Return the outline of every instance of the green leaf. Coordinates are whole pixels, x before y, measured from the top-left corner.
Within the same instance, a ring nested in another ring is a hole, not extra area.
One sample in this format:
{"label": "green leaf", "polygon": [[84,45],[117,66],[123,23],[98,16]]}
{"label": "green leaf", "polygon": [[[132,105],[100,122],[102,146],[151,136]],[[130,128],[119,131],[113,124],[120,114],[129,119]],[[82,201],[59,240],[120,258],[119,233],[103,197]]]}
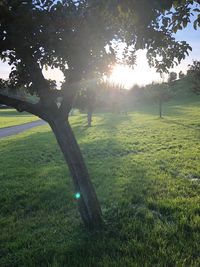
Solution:
{"label": "green leaf", "polygon": [[198,21],[196,19],[193,24],[194,29],[197,30],[197,25]]}
{"label": "green leaf", "polygon": [[198,12],[200,12],[200,9],[196,8],[194,9],[193,10],[193,11]]}
{"label": "green leaf", "polygon": [[188,23],[187,20],[183,20],[183,26],[185,29]]}

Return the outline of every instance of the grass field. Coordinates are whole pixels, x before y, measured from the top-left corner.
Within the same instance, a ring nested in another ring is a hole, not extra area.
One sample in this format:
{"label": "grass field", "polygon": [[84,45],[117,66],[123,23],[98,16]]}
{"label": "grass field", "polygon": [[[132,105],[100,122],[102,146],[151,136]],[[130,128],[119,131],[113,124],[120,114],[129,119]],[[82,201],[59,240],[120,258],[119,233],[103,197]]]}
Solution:
{"label": "grass field", "polygon": [[105,229],[98,233],[88,233],[84,228],[80,220],[73,194],[71,179],[55,139],[48,126],[43,126],[27,131],[22,134],[0,140],[0,194],[1,212],[0,227],[1,231],[0,240],[0,266],[8,267],[17,266],[92,267],[175,266],[200,267],[200,98],[186,99],[181,102],[170,102],[164,106],[164,119],[158,119],[157,106],[138,107],[127,115],[111,114],[98,114],[94,117],[93,126],[89,129],[85,127],[86,119],[84,115],[78,115],[71,117],[72,124],[86,161],[101,204],[105,221]]}
{"label": "grass field", "polygon": [[33,121],[40,119],[35,116],[31,115],[27,113],[20,113],[16,111],[13,109],[0,109],[0,128],[9,127],[11,126],[18,125]]}

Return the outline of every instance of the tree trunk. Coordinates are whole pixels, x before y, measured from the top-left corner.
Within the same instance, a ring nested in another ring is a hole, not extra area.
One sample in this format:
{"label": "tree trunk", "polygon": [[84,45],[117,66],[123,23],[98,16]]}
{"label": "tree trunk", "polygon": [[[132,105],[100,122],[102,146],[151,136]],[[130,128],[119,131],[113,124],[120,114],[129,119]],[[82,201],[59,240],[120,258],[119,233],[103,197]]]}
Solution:
{"label": "tree trunk", "polygon": [[161,119],[162,117],[162,100],[160,96],[159,101],[159,115]]}
{"label": "tree trunk", "polygon": [[57,118],[49,123],[56,137],[58,143],[63,153],[65,159],[69,167],[73,179],[75,191],[78,197],[77,198],[78,206],[80,213],[82,219],[85,225],[90,229],[96,229],[102,227],[102,218],[101,209],[94,189],[89,177],[88,171],[79,147],[76,141],[75,137],[68,121],[69,120],[65,121],[64,119]]}
{"label": "tree trunk", "polygon": [[88,126],[89,127],[93,126],[91,125],[92,121],[92,111],[89,107],[87,114]]}

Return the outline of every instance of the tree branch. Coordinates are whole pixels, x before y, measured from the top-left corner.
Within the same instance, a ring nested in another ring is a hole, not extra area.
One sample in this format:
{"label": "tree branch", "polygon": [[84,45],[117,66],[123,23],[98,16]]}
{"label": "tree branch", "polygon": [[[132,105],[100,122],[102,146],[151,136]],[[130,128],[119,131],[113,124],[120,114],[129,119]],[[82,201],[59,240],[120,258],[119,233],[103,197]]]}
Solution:
{"label": "tree branch", "polygon": [[41,103],[33,104],[29,102],[18,99],[7,95],[0,93],[0,104],[2,104],[15,108],[17,111],[22,112],[26,111],[27,112],[37,116],[45,120],[46,120],[46,117],[43,111],[42,112],[42,108],[40,104]]}
{"label": "tree branch", "polygon": [[34,85],[37,89],[37,92],[40,97],[40,99],[45,101],[47,96],[48,94],[49,96],[49,85],[42,72],[42,70],[39,66],[39,65],[33,56],[32,53],[29,48],[25,48],[26,52],[25,54],[24,49],[22,50],[23,51],[19,50],[19,56],[25,64],[26,65],[26,69],[28,72],[31,78]]}

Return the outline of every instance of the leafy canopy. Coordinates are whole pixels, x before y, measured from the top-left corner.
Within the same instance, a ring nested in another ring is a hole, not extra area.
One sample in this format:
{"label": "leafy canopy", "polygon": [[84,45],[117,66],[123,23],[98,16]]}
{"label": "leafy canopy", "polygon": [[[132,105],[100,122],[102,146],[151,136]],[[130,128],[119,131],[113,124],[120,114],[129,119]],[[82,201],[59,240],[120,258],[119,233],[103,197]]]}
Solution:
{"label": "leafy canopy", "polygon": [[[51,90],[49,84],[44,78],[41,71],[45,66],[56,67],[63,71],[67,85],[78,81],[91,79],[100,74],[107,73],[117,59],[117,45],[122,42],[126,43],[123,53],[123,60],[132,66],[135,59],[135,51],[139,49],[147,49],[147,55],[150,66],[156,67],[159,72],[166,71],[175,64],[179,63],[188,53],[191,48],[185,41],[179,42],[174,39],[174,32],[188,25],[192,13],[197,16],[194,22],[195,29],[200,25],[199,6],[199,1],[183,0],[139,0],[109,0],[64,0],[60,1],[48,0],[0,0],[0,55],[2,60],[6,60],[13,67],[9,77],[13,85],[19,86],[23,85],[31,92],[37,93],[41,98]],[[70,91],[69,85],[62,90]]]}

